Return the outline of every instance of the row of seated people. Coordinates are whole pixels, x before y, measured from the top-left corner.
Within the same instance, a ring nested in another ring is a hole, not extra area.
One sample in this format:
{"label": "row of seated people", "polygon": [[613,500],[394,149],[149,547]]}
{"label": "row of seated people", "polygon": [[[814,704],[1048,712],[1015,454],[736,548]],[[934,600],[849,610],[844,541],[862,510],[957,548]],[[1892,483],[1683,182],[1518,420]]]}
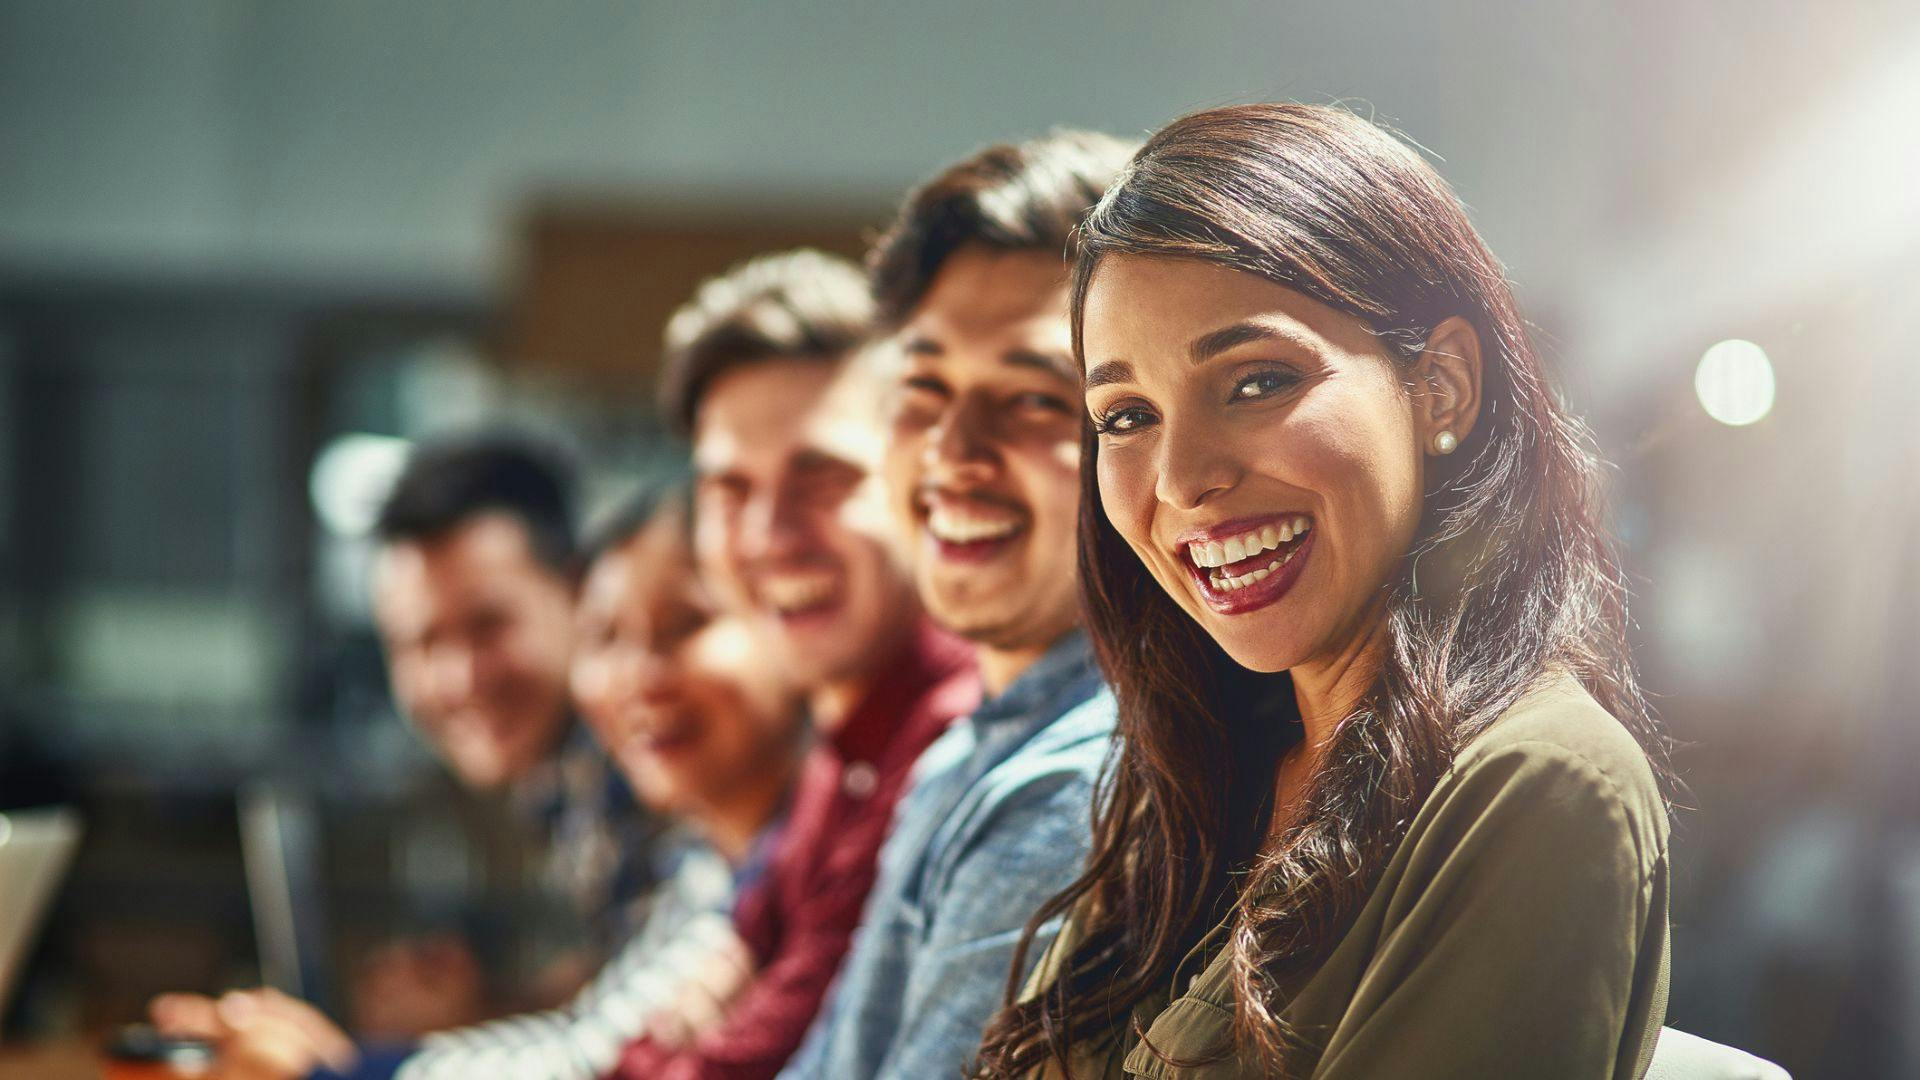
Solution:
{"label": "row of seated people", "polygon": [[691,485],[638,498],[573,549],[565,483],[539,449],[489,440],[417,450],[380,517],[375,611],[400,705],[464,781],[485,788],[556,770],[588,777],[551,817],[620,851],[624,796],[571,756],[612,762],[639,804],[679,825],[649,850],[650,901],[587,985],[558,1007],[434,1033],[403,1047],[362,1044],[311,1005],[262,989],[156,999],[156,1024],[218,1043],[224,1076],[593,1077],[657,1080],[994,1076],[1523,1076],[1764,1075],[1762,1063],[1662,1029],[1667,972],[1666,816],[1656,739],[1617,638],[1600,545],[1552,546],[1596,529],[1574,423],[1552,403],[1492,260],[1431,168],[1369,123],[1337,109],[1269,105],[1198,113],[1138,145],[1079,131],[978,151],[912,191],[862,268],[812,251],[763,256],[703,285],[665,327],[664,417],[690,439]]}

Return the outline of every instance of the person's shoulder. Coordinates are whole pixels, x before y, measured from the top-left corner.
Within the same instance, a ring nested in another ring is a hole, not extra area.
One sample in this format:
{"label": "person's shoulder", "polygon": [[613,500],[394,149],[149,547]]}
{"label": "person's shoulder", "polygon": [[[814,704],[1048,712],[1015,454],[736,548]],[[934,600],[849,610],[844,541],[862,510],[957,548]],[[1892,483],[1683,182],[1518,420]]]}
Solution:
{"label": "person's shoulder", "polygon": [[1571,675],[1555,671],[1544,677],[1494,722],[1462,748],[1456,759],[1456,771],[1486,766],[1490,762],[1534,759],[1583,763],[1625,788],[1658,790],[1646,752],[1634,736]]}
{"label": "person's shoulder", "polygon": [[1089,819],[1100,772],[1107,757],[1115,716],[1112,694],[1104,687],[1038,730],[1019,747],[970,782],[958,798],[941,808],[940,845],[946,862],[956,864],[987,855],[1010,864],[1029,863],[1028,869],[1079,864],[1091,835]]}
{"label": "person's shoulder", "polygon": [[1038,792],[1059,790],[1065,783],[1074,786],[1091,785],[1107,757],[1117,713],[1111,692],[1103,684],[1093,695],[1033,732],[1023,744],[989,770],[980,785],[992,802],[1034,798]]}
{"label": "person's shoulder", "polygon": [[1103,755],[1112,737],[1117,721],[1117,703],[1110,688],[1101,683],[1091,696],[1068,709],[1037,732],[1028,744],[1028,753],[1036,755],[1066,754],[1081,756],[1091,753],[1097,756]]}
{"label": "person's shoulder", "polygon": [[913,768],[913,784],[918,785],[936,777],[951,773],[963,766],[978,744],[977,733],[966,723],[955,723],[946,728],[923,752]]}
{"label": "person's shoulder", "polygon": [[1667,829],[1665,800],[1647,753],[1635,737],[1570,674],[1550,672],[1457,754],[1450,778],[1454,787],[1490,793],[1503,789],[1536,789],[1556,795],[1551,804],[1578,813],[1583,803],[1599,803],[1617,810],[1649,852],[1664,850]]}
{"label": "person's shoulder", "polygon": [[954,723],[933,740],[912,765],[896,814],[897,820],[905,820],[923,812],[922,808],[936,806],[950,799],[956,786],[964,783],[964,770],[977,745],[977,736],[968,723]]}

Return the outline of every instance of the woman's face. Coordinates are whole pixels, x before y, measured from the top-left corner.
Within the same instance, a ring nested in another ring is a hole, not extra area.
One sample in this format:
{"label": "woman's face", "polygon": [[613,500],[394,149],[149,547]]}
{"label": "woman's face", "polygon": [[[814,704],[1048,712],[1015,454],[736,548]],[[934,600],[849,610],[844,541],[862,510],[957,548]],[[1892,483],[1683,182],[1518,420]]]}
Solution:
{"label": "woman's face", "polygon": [[632,540],[597,559],[589,569],[578,606],[578,642],[570,680],[576,701],[592,729],[647,805],[663,812],[688,813],[786,780],[796,749],[799,718],[796,694],[744,619],[717,617],[696,584],[680,522],[668,519],[648,526]]}
{"label": "woman's face", "polygon": [[1114,255],[1100,261],[1088,286],[1083,323],[1086,404],[1098,432],[1097,481],[1106,516],[1159,583],[1240,665],[1265,673],[1335,662],[1368,635],[1384,586],[1413,541],[1419,520],[1428,423],[1386,350],[1363,322],[1264,278],[1193,260]]}

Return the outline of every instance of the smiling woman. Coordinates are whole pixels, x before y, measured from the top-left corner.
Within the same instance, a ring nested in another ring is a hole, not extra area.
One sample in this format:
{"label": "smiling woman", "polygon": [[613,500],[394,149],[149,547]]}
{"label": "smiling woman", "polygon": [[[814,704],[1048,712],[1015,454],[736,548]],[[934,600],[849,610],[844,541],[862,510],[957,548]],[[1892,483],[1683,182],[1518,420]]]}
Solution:
{"label": "smiling woman", "polygon": [[1173,123],[1148,142],[1085,223],[1074,284],[1075,348],[1086,374],[1080,558],[1090,633],[1120,703],[1121,757],[1098,813],[1088,872],[1035,918],[1072,917],[1028,990],[990,1026],[979,1064],[986,1075],[1163,1076],[1641,1076],[1650,1062],[1666,996],[1667,866],[1662,751],[1625,647],[1623,592],[1594,491],[1595,463],[1582,429],[1548,389],[1499,265],[1446,185],[1419,156],[1373,125],[1337,108],[1271,105],[1212,110]]}

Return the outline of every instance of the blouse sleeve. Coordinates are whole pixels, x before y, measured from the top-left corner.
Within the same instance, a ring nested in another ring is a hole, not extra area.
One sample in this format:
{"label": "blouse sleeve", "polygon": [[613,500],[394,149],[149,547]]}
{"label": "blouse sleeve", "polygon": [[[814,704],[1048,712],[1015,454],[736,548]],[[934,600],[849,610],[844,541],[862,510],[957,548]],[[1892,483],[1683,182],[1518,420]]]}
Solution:
{"label": "blouse sleeve", "polygon": [[1668,894],[1664,807],[1642,759],[1631,768],[1604,768],[1579,751],[1551,740],[1510,742],[1458,765],[1429,798],[1406,836],[1408,859],[1398,860],[1379,887],[1390,891],[1388,912],[1350,1002],[1327,1037],[1314,1077],[1336,1080],[1390,1076],[1627,1079],[1644,1075],[1664,1015],[1667,968]]}

